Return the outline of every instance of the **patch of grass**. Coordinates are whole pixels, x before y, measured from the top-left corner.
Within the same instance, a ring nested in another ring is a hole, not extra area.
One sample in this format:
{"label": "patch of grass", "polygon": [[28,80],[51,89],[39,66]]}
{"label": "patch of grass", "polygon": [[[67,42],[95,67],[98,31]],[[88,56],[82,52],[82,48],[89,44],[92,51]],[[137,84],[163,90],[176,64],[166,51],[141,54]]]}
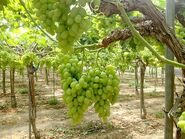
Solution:
{"label": "patch of grass", "polygon": [[53,97],[49,99],[48,102],[49,105],[55,105],[59,104],[59,101],[54,97]]}
{"label": "patch of grass", "polygon": [[8,105],[7,104],[3,104],[1,105],[0,106],[0,110],[4,110],[8,109]]}
{"label": "patch of grass", "polygon": [[[65,139],[70,138],[68,139],[75,138],[85,138],[89,136],[98,136],[100,134],[106,134],[110,132],[115,129],[116,129],[113,125],[112,123],[103,123],[99,120],[97,121],[91,121],[87,123],[83,123],[79,125],[70,127],[58,127],[50,130],[51,135],[54,135],[56,137],[62,137],[60,138]],[[100,137],[97,138],[100,139]]]}
{"label": "patch of grass", "polygon": [[18,93],[23,94],[28,94],[29,91],[28,88],[19,88],[18,91]]}
{"label": "patch of grass", "polygon": [[164,93],[162,92],[148,92],[150,93],[145,93],[145,96],[151,98],[163,97],[164,95]]}
{"label": "patch of grass", "polygon": [[125,101],[127,101],[134,100],[140,97],[138,96],[134,95],[136,94],[131,94],[121,95],[120,93],[118,101],[122,101],[120,102]]}
{"label": "patch of grass", "polygon": [[160,119],[164,118],[164,112],[160,111],[156,112],[154,114],[155,117]]}
{"label": "patch of grass", "polygon": [[[129,87],[130,87],[134,88],[135,86],[135,81],[131,80],[133,81],[129,81],[128,85],[129,83]],[[149,84],[145,82],[144,84],[144,88],[147,88],[151,86]],[[140,83],[138,83],[138,88],[140,88]]]}
{"label": "patch of grass", "polygon": [[83,127],[81,127],[81,132],[84,136],[85,135],[96,133],[101,131],[102,130],[109,130],[114,128],[114,126],[110,123],[103,123],[100,121],[92,121],[88,123]]}
{"label": "patch of grass", "polygon": [[[129,81],[129,87],[135,87],[135,81]],[[138,86],[139,88],[139,83]]]}

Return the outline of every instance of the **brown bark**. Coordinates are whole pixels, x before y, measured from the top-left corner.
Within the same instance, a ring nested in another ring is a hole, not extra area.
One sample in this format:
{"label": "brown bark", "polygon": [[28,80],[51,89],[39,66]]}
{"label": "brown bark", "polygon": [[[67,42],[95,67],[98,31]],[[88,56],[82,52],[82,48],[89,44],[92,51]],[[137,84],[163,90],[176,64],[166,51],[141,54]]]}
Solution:
{"label": "brown bark", "polygon": [[138,86],[138,66],[139,68],[138,62],[136,62],[135,69],[135,94],[138,95],[139,95]]}
{"label": "brown bark", "polygon": [[45,81],[48,86],[49,84],[48,73],[48,69],[46,67],[45,70]]}
{"label": "brown bark", "polygon": [[155,68],[155,80],[154,91],[156,92],[157,85],[158,79],[158,70],[157,72],[158,68],[156,66]]}
{"label": "brown bark", "polygon": [[[152,28],[151,28],[154,35],[159,41],[165,44],[172,51],[176,58],[178,62],[185,64],[185,54],[184,45],[180,43],[178,39],[176,37],[171,28],[170,29],[166,23],[166,22],[164,14],[157,9],[152,3],[151,0],[124,0],[120,1],[124,4],[125,9],[127,12],[134,11],[138,11],[143,14],[144,18],[145,18],[149,19],[152,23]],[[119,11],[116,6],[104,0],[102,0],[100,6],[99,11],[103,13],[107,16],[110,16],[114,14],[119,14]],[[170,113],[176,115],[178,107],[181,107],[183,112],[185,109],[185,88],[180,98],[179,97],[180,101],[176,101],[175,105],[172,109]],[[178,12],[176,12],[178,21],[184,26],[184,17]],[[105,46],[109,44],[109,42],[115,42],[109,38],[107,42],[106,38],[107,39],[106,37],[102,42],[102,46]],[[129,38],[131,35],[127,28],[126,30],[124,30],[124,31],[126,35],[124,38],[125,39]],[[182,138],[179,128],[177,131],[177,137],[178,139]],[[115,39],[123,39],[123,36],[119,36]],[[183,75],[185,78],[185,69],[182,69]],[[142,34],[140,35],[145,35],[139,30],[138,31]],[[177,11],[177,6],[176,9]],[[184,82],[185,84],[185,79]]]}
{"label": "brown bark", "polygon": [[141,119],[146,119],[147,112],[146,111],[144,100],[144,79],[145,75],[146,65],[141,59],[140,62],[140,113]]}
{"label": "brown bark", "polygon": [[164,67],[161,67],[161,85],[164,85]]}
{"label": "brown bark", "polygon": [[179,22],[180,22],[183,27],[185,27],[185,18],[182,13],[185,8],[185,2],[181,0],[182,1],[178,0],[180,1],[176,1],[175,8],[176,17]]}
{"label": "brown bark", "polygon": [[35,78],[37,82],[38,80],[38,76],[36,70],[35,72]]}
{"label": "brown bark", "polygon": [[185,27],[185,18],[181,13],[177,13],[176,17],[177,15],[177,18],[183,27]]}
{"label": "brown bark", "polygon": [[52,74],[53,78],[52,76],[53,80],[52,85],[52,90],[54,98],[55,98],[55,93],[56,89],[55,84],[56,84],[55,75],[55,71],[53,67],[53,74],[52,72],[53,76]]}
{"label": "brown bark", "polygon": [[[178,40],[172,30],[173,29],[170,29],[166,23],[165,17],[163,13],[162,13],[154,6],[150,0],[122,0],[122,2],[125,6],[125,10],[128,12],[133,11],[138,11],[142,13],[147,19],[151,20],[153,25],[153,29],[157,35],[158,39],[159,40],[167,45],[171,50],[174,54],[177,59],[177,61],[181,63],[185,63],[185,54],[183,50],[183,46]],[[110,3],[103,1],[102,0],[99,11],[104,13],[106,16],[110,16],[114,14],[119,14],[119,12],[116,6]]]}
{"label": "brown bark", "polygon": [[6,70],[4,69],[2,69],[2,83],[3,87],[2,85],[3,91],[4,96],[6,93]]}
{"label": "brown bark", "polygon": [[34,85],[35,87],[34,79],[34,75],[35,69],[33,65],[34,64],[30,64],[30,66],[29,64],[27,68],[29,83],[29,105],[30,103],[29,108],[29,118],[31,127],[30,128],[32,127],[35,138],[36,139],[40,139],[40,134],[36,127],[36,103],[35,96],[35,92]]}
{"label": "brown bark", "polygon": [[11,93],[11,106],[12,108],[16,108],[17,107],[17,103],[14,89],[14,84],[15,80],[14,82],[15,74],[15,69],[13,68],[11,69],[10,70],[10,79]]}

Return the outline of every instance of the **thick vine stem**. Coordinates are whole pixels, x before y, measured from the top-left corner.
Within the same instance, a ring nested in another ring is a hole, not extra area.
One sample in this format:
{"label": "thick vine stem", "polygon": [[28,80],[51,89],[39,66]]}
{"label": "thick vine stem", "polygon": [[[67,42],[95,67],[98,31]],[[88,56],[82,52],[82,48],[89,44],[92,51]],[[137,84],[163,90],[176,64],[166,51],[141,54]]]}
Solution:
{"label": "thick vine stem", "polygon": [[116,3],[118,4],[114,3],[116,4],[119,11],[120,11],[120,15],[121,17],[126,23],[129,27],[131,31],[131,32],[133,35],[135,37],[143,43],[143,45],[145,45],[152,53],[156,58],[162,62],[173,65],[174,66],[178,67],[185,68],[185,65],[181,63],[178,63],[178,62],[167,59],[164,57],[158,54],[148,42],[142,37],[134,27],[131,22],[124,9],[124,6],[120,3]]}

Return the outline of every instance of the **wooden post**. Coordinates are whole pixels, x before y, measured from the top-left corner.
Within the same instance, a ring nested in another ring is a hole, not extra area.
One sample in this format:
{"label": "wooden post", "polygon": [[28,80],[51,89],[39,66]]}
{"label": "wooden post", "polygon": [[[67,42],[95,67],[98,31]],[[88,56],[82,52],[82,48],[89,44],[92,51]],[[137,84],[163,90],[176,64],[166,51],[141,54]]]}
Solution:
{"label": "wooden post", "polygon": [[2,69],[2,83],[3,87],[2,85],[3,91],[4,96],[6,93],[6,69]]}
{"label": "wooden post", "polygon": [[[174,67],[170,65],[166,64],[165,67],[165,109],[168,113],[170,111],[173,106],[174,98]],[[166,0],[166,21],[169,27],[174,28],[174,19],[175,5],[174,0]],[[166,113],[165,116],[165,126],[164,131],[165,131],[164,135],[164,139],[173,139],[173,120],[171,118],[170,119]],[[166,47],[165,53],[165,57],[171,60],[174,60],[174,56],[170,49]]]}

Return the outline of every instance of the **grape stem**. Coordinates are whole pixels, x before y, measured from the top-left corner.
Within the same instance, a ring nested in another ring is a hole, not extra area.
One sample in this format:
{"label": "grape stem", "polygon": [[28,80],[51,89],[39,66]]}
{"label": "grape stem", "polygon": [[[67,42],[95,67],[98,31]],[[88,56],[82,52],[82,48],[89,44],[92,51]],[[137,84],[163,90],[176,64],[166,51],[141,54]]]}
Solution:
{"label": "grape stem", "polygon": [[122,19],[129,27],[131,31],[131,32],[133,35],[135,37],[142,42],[144,46],[148,48],[156,58],[162,62],[178,67],[183,68],[185,68],[185,65],[181,63],[179,63],[175,61],[167,59],[164,57],[158,54],[153,48],[140,34],[135,28],[132,24],[125,10],[123,5],[119,2],[115,3],[114,3],[117,7],[120,12],[120,15]]}
{"label": "grape stem", "polygon": [[37,28],[40,30],[41,30],[42,33],[46,35],[49,39],[55,42],[58,42],[54,39],[40,27],[35,21],[29,11],[26,7],[24,2],[21,0],[19,0],[20,3],[24,8],[29,17]]}
{"label": "grape stem", "polygon": [[99,54],[102,49],[103,49],[105,48],[102,48],[98,49],[96,56],[96,64],[98,67],[98,62]]}
{"label": "grape stem", "polygon": [[96,49],[94,50],[90,50],[86,48],[84,49],[88,52],[92,52],[93,53],[98,51],[103,48]]}
{"label": "grape stem", "polygon": [[93,48],[91,49],[96,48],[94,49],[99,48],[102,46],[100,44],[96,43],[95,44],[81,45],[77,47],[74,47],[75,51],[77,49],[81,49],[88,48],[86,49],[91,48]]}
{"label": "grape stem", "polygon": [[85,54],[85,48],[84,47],[83,52],[82,65],[82,73],[83,71],[84,64]]}

